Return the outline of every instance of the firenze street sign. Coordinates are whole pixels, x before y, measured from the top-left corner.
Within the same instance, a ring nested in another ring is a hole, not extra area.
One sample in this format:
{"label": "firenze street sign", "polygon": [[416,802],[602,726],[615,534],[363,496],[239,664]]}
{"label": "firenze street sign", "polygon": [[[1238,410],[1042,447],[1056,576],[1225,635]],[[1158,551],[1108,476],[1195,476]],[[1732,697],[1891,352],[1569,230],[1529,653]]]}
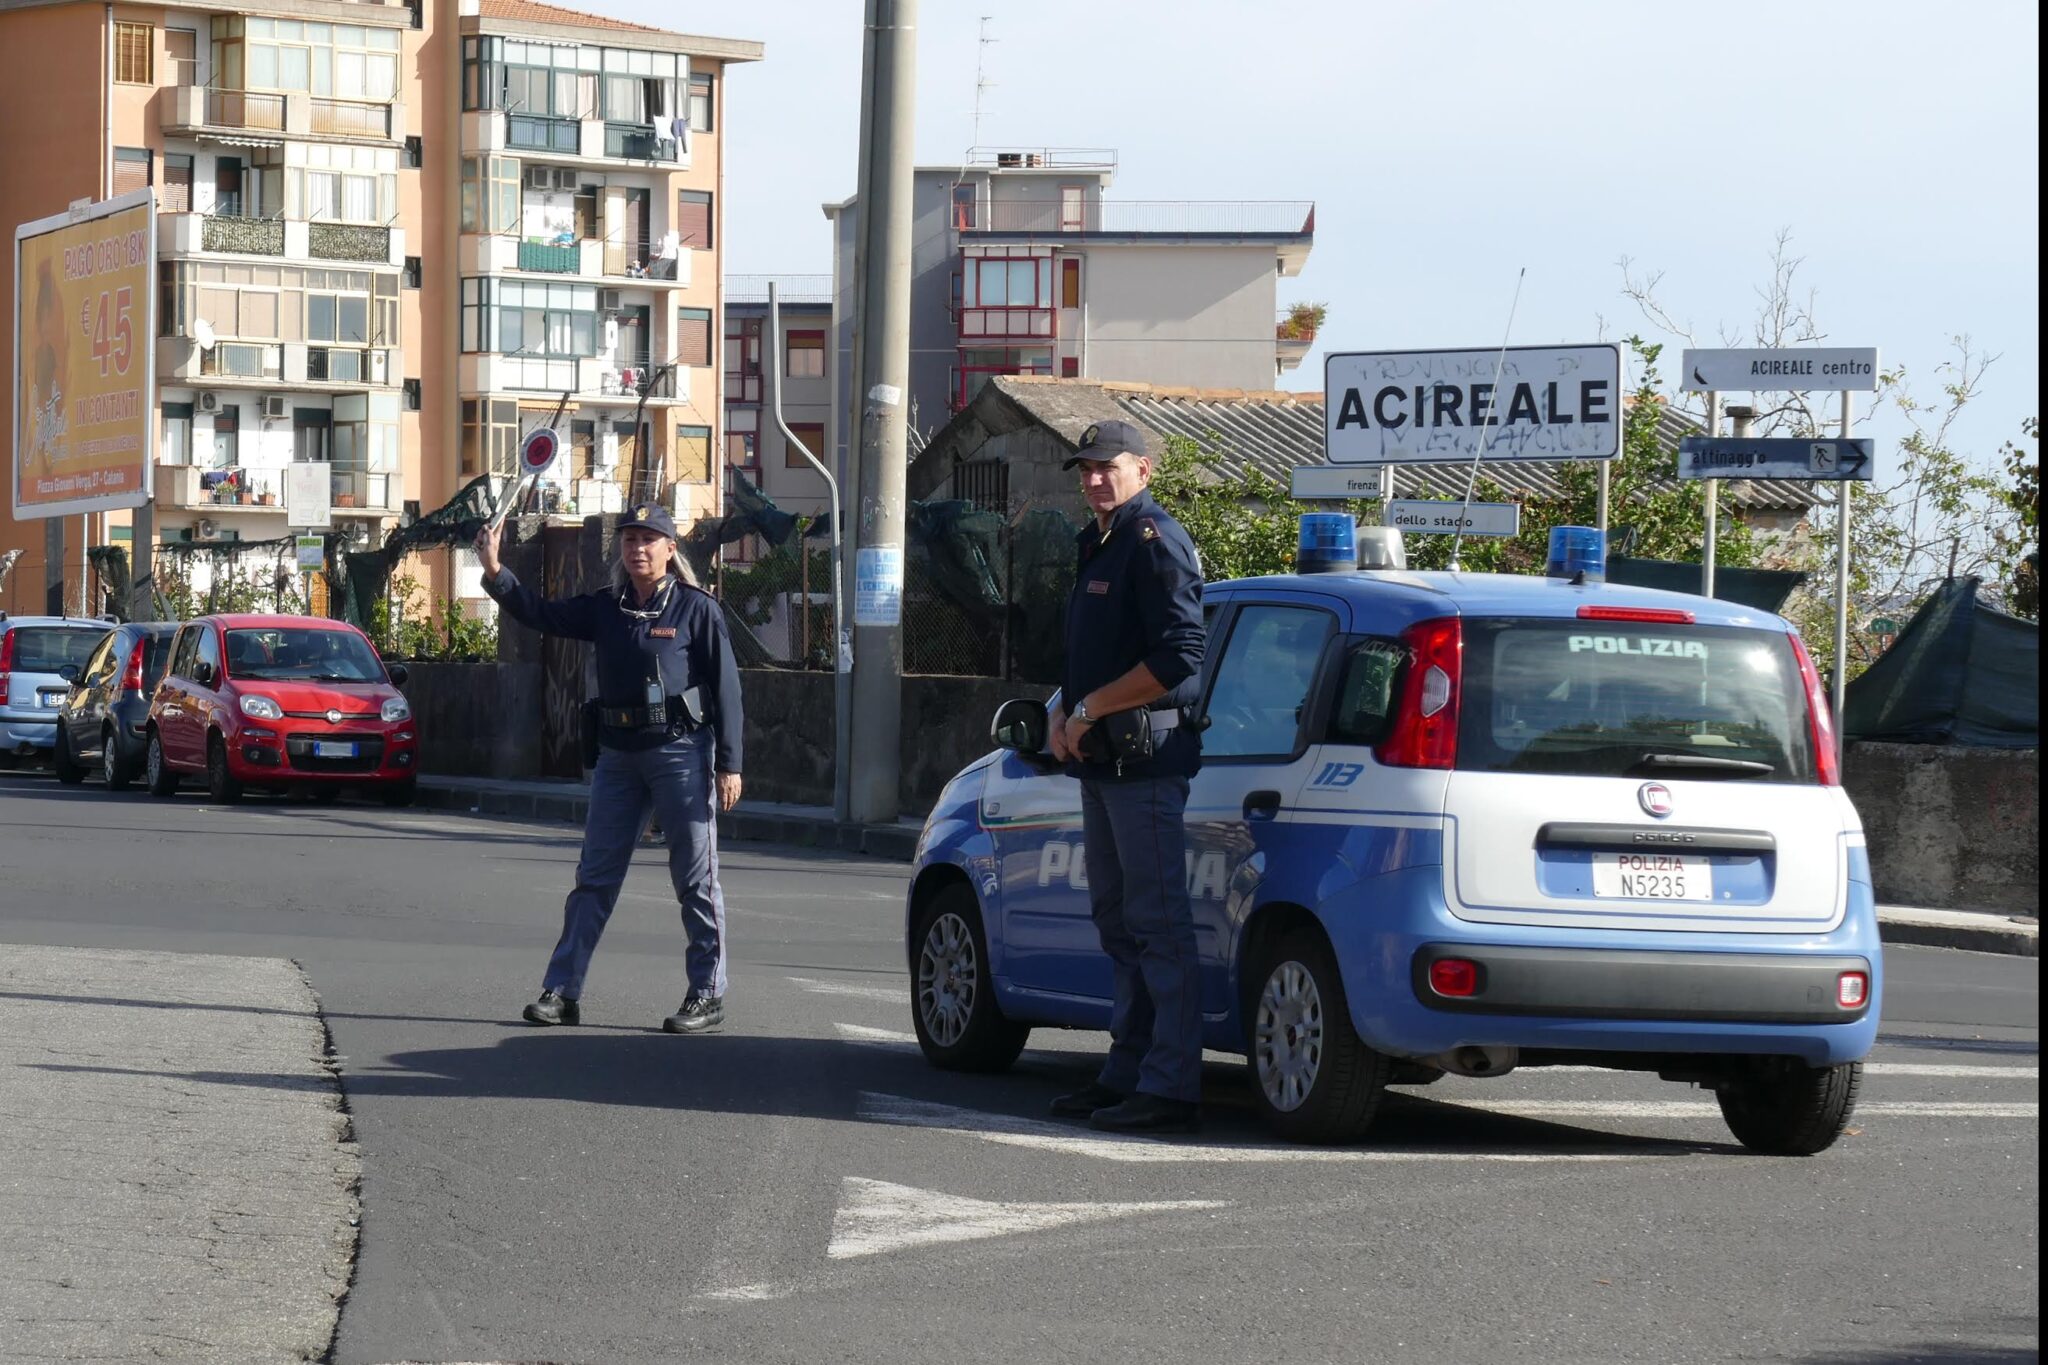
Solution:
{"label": "firenze street sign", "polygon": [[1693,392],[1875,391],[1878,386],[1878,353],[1876,348],[1786,348],[1782,349],[1687,349],[1682,352],[1682,390]]}
{"label": "firenze street sign", "polygon": [[1298,466],[1292,472],[1290,492],[1294,499],[1304,501],[1371,499],[1380,497],[1382,490],[1381,470],[1376,467],[1336,467],[1324,465]]}

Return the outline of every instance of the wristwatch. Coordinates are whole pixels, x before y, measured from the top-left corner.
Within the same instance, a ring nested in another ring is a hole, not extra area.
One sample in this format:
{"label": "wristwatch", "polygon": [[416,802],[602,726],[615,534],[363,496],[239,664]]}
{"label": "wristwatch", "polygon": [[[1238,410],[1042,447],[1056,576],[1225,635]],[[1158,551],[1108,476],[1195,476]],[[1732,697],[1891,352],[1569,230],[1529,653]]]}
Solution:
{"label": "wristwatch", "polygon": [[1084,698],[1076,704],[1071,714],[1072,718],[1079,721],[1085,725],[1095,723],[1095,718],[1089,715]]}

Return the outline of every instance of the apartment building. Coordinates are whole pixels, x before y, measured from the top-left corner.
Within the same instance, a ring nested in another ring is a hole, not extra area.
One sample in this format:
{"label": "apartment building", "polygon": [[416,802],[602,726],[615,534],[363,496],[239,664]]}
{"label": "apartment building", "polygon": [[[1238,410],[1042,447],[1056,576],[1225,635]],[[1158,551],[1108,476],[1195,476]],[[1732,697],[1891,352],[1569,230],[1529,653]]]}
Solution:
{"label": "apartment building", "polygon": [[[1111,196],[1117,155],[1101,149],[988,149],[972,151],[963,164],[919,167],[914,173],[909,400],[913,453],[997,375],[1045,375],[1214,389],[1268,390],[1307,353],[1308,343],[1280,335],[1278,281],[1301,273],[1314,243],[1314,204],[1306,201],[1120,200]],[[859,203],[853,200],[823,206],[834,232],[834,305],[828,341],[829,442],[845,469],[856,286],[853,257],[860,230]]]}
{"label": "apartment building", "polygon": [[[107,6],[74,0],[0,0],[0,43],[36,55],[0,86],[0,168],[9,225],[148,185],[158,203],[156,534],[159,540],[273,540],[291,527],[284,473],[293,462],[327,462],[335,530],[366,546],[481,473],[510,474],[523,432],[552,421],[571,440],[540,501],[562,514],[614,509],[636,492],[671,483],[679,519],[715,511],[722,165],[722,84],[727,65],[760,59],[759,43],[682,35],[526,0],[268,0]],[[0,549],[24,549],[2,608],[39,606],[43,580],[43,523],[12,524],[0,509]],[[66,578],[81,577],[85,546],[130,539],[125,513],[67,521]],[[433,592],[477,594],[430,565]]]}
{"label": "apartment building", "polygon": [[[774,277],[781,328],[778,337],[772,329],[767,294],[771,276],[738,276],[727,279],[725,303],[724,369],[724,422],[727,477],[742,476],[784,509],[816,517],[829,508],[825,485],[805,456],[790,442],[775,418],[774,401],[779,394],[783,421],[802,446],[828,463],[832,459],[829,435],[833,386],[828,363],[828,345],[833,323],[833,281],[830,275]],[[725,548],[726,562],[748,562],[759,552],[751,537]]]}

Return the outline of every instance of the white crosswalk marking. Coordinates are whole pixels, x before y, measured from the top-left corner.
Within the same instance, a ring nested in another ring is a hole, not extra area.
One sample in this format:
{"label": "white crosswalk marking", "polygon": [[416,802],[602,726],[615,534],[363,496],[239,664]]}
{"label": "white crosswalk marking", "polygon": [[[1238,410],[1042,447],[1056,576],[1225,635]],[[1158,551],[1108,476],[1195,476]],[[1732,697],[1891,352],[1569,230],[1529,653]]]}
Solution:
{"label": "white crosswalk marking", "polygon": [[1866,1063],[1865,1075],[1889,1076],[1951,1077],[1992,1080],[2038,1080],[2038,1067],[1976,1066],[1968,1065],[1901,1063]]}
{"label": "white crosswalk marking", "polygon": [[907,1005],[910,999],[909,992],[904,989],[835,982],[791,975],[787,980],[809,993],[849,997],[881,1001],[894,1004]]}
{"label": "white crosswalk marking", "polygon": [[918,1047],[916,1035],[911,1032],[871,1027],[836,1021],[833,1027],[842,1039],[854,1042],[913,1049]]}
{"label": "white crosswalk marking", "polygon": [[[1720,1116],[1719,1104],[1711,1100],[1661,1100],[1657,1101],[1545,1099],[1491,1101],[1459,1097],[1439,1102],[1504,1116],[1538,1118],[1609,1118],[1688,1119]],[[1981,1103],[1965,1101],[1862,1101],[1855,1109],[1857,1116],[1924,1117],[2038,1118],[2038,1103]]]}

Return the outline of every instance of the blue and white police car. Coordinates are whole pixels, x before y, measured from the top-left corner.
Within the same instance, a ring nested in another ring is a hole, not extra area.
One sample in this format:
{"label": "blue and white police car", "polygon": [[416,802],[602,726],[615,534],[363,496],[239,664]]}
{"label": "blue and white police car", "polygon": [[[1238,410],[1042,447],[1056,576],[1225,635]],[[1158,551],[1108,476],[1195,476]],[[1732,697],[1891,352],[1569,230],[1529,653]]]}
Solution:
{"label": "blue and white police car", "polygon": [[[1597,532],[1554,537],[1550,577],[1350,569],[1220,582],[1205,589],[1204,762],[1189,799],[1186,868],[1200,946],[1205,1046],[1247,1055],[1256,1106],[1279,1135],[1315,1143],[1354,1140],[1368,1128],[1386,1086],[1560,1064],[1640,1071],[1713,1090],[1734,1136],[1758,1152],[1810,1155],[1831,1145],[1847,1124],[1878,1025],[1883,968],[1862,824],[1840,784],[1827,696],[1798,635],[1784,619],[1728,602],[1603,583]],[[908,898],[906,932],[915,1028],[926,1058],[943,1069],[1001,1070],[1016,1060],[1032,1027],[1107,1028],[1112,976],[1090,917],[1077,787],[1044,752],[1044,706],[1013,700],[996,714],[993,751],[951,780],[925,825]]]}

